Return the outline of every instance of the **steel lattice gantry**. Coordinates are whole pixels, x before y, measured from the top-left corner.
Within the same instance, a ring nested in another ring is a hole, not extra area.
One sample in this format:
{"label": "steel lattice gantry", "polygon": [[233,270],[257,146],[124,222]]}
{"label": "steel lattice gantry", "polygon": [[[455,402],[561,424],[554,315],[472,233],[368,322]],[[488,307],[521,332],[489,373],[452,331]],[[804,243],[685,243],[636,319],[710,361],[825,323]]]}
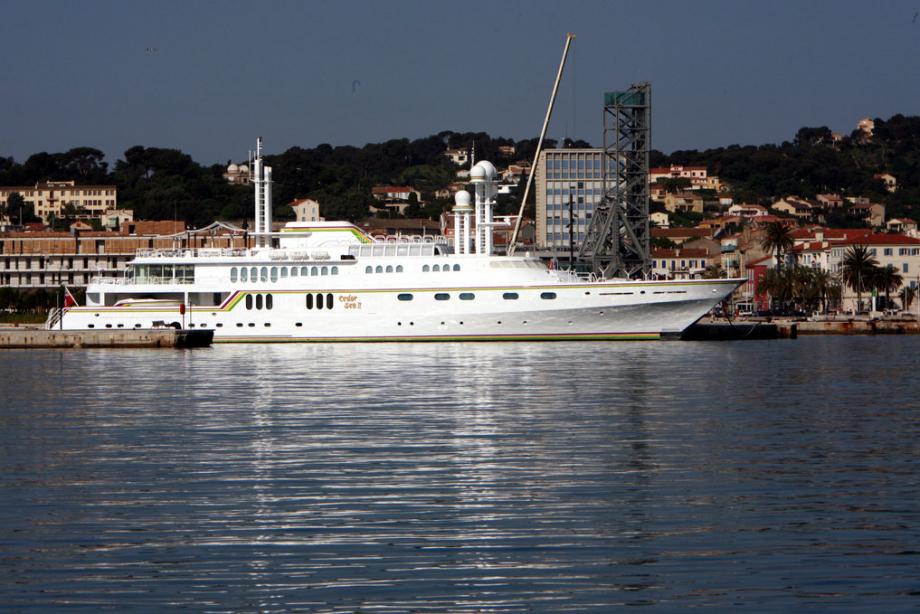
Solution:
{"label": "steel lattice gantry", "polygon": [[647,276],[650,268],[648,202],[649,198],[648,182],[650,137],[650,83],[633,84],[627,91],[604,93],[604,162],[603,173],[604,197],[596,206],[584,241],[579,252],[579,260],[591,265],[594,272],[606,278]]}

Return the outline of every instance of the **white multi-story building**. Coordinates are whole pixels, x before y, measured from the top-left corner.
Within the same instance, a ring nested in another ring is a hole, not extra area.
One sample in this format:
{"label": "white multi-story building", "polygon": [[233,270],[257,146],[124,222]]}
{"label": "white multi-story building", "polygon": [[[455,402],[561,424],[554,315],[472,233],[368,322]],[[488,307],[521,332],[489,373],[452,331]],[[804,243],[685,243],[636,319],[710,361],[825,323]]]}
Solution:
{"label": "white multi-story building", "polygon": [[541,152],[536,173],[536,240],[538,245],[558,248],[569,247],[569,204],[571,199],[574,224],[574,239],[577,245],[584,240],[595,206],[603,197],[602,169],[604,154],[603,149],[552,149]]}

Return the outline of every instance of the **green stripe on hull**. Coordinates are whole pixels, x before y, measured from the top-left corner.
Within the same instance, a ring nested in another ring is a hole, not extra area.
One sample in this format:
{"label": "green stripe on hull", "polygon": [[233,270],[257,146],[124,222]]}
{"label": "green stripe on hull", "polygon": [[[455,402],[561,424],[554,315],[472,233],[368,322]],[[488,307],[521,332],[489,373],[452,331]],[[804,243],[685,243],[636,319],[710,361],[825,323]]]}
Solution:
{"label": "green stripe on hull", "polygon": [[608,334],[518,335],[423,336],[413,337],[342,337],[314,338],[258,337],[218,338],[214,339],[214,343],[373,343],[396,342],[432,342],[481,341],[485,342],[508,341],[636,341],[658,340],[661,338],[660,333],[612,333]]}

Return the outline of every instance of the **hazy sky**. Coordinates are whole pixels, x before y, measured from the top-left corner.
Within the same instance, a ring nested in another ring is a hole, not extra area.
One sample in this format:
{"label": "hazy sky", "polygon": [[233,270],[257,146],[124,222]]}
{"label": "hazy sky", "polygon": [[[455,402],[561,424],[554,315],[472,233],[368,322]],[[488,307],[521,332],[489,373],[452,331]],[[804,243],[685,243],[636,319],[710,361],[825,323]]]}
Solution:
{"label": "hazy sky", "polygon": [[787,141],[801,125],[823,125],[849,133],[860,117],[920,113],[920,1],[803,1],[542,1],[477,3],[422,1],[337,2],[72,1],[0,0],[0,154],[21,160],[33,153],[89,145],[104,150],[112,161],[133,145],[176,147],[207,163],[244,158],[257,135],[264,135],[268,152],[323,143],[360,145],[400,137],[416,138],[445,130],[486,132],[520,139],[538,134],[567,30],[577,34],[549,136],[573,137],[601,143],[602,93],[648,79],[653,87],[653,146],[662,150]]}

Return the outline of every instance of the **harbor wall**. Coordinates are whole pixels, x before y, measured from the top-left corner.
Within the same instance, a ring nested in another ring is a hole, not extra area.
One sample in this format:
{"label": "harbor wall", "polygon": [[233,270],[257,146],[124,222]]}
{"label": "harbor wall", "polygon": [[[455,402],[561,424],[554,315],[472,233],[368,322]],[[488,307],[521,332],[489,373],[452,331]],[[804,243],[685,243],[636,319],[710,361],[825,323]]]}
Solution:
{"label": "harbor wall", "polygon": [[0,349],[27,348],[173,348],[206,347],[212,344],[213,331],[205,330],[145,329],[115,330],[61,330],[6,328],[0,330]]}

